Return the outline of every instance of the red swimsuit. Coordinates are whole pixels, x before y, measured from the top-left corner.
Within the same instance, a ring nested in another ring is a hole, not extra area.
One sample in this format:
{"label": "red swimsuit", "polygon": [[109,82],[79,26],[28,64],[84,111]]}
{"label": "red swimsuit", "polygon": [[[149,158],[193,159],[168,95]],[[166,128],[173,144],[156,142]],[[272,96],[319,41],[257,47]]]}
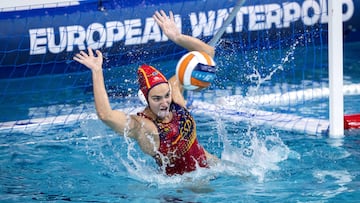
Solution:
{"label": "red swimsuit", "polygon": [[198,167],[208,167],[205,153],[203,147],[199,145],[196,136],[195,122],[190,114],[186,109],[175,103],[171,103],[170,109],[173,114],[173,119],[168,123],[164,123],[154,120],[153,121],[156,126],[157,126],[160,138],[160,145],[157,153],[154,157],[161,168],[165,170],[166,174],[171,175],[194,171]]}

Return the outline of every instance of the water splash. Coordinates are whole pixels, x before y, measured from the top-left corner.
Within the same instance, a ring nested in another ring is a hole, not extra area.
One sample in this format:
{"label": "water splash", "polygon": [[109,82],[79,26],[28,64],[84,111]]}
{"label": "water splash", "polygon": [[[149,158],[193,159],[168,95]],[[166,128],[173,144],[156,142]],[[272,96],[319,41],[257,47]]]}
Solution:
{"label": "water splash", "polygon": [[[275,74],[279,71],[283,71],[286,63],[290,63],[294,58],[294,53],[298,45],[303,38],[303,36],[300,36],[290,47],[286,52],[284,57],[281,58],[280,63],[276,64],[276,63],[272,64],[271,67],[266,67],[266,65],[261,66],[260,69],[265,70],[271,70],[269,73],[264,76],[262,76],[261,72],[257,66],[256,68],[256,65],[251,63],[251,61],[258,61],[258,57],[257,55],[253,56],[253,60],[249,60],[246,62],[246,66],[252,68],[254,73],[248,75],[247,78],[251,83],[255,83],[256,85],[256,90],[258,90],[262,84],[263,84],[267,81],[270,81]],[[258,54],[258,51],[254,52]]]}
{"label": "water splash", "polygon": [[[143,153],[136,141],[126,136],[119,136],[108,128],[98,120],[85,120],[81,125],[81,129],[87,137],[86,149],[90,160],[103,165],[108,169],[107,173],[119,176],[124,176],[138,181],[147,183],[149,187],[169,187],[170,184],[173,187],[185,187],[189,189],[200,188],[207,190],[211,180],[215,179],[220,176],[236,176],[242,179],[254,178],[261,182],[265,180],[267,172],[279,169],[278,163],[287,159],[290,153],[290,151],[275,132],[268,134],[257,132],[256,128],[249,126],[245,133],[230,136],[226,129],[231,125],[238,125],[235,123],[221,120],[222,116],[218,115],[211,123],[216,124],[216,131],[213,136],[219,136],[219,141],[223,144],[216,147],[217,154],[221,154],[221,161],[217,164],[209,168],[200,168],[193,172],[182,175],[168,176],[161,172],[153,158]],[[202,129],[197,129],[201,132]]]}
{"label": "water splash", "polygon": [[255,177],[260,182],[264,181],[268,172],[280,170],[279,163],[289,158],[292,152],[283,142],[277,133],[267,135],[263,135],[259,132],[255,131],[250,125],[246,134],[238,141],[232,142],[225,137],[224,144],[224,149],[222,152],[221,157],[222,165],[219,166],[231,175],[239,175],[243,177]]}
{"label": "water splash", "polygon": [[[326,199],[330,199],[336,196],[345,192],[353,192],[353,190],[348,188],[348,184],[352,182],[353,178],[353,176],[346,170],[314,170],[313,175],[317,181],[315,184],[318,184],[317,191],[310,194],[308,195],[314,196],[318,196],[322,197]],[[337,184],[334,188],[333,183]]]}

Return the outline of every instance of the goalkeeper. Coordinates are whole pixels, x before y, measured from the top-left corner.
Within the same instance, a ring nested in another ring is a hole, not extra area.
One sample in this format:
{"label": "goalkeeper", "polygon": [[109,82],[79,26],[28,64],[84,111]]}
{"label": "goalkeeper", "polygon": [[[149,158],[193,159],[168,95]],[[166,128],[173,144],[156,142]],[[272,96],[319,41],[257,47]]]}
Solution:
{"label": "goalkeeper", "polygon": [[[136,140],[143,152],[153,157],[163,172],[168,175],[182,174],[193,171],[198,167],[206,168],[215,163],[218,159],[206,151],[198,141],[196,134],[196,124],[194,119],[186,108],[186,103],[182,94],[183,88],[175,76],[171,77],[168,81],[158,70],[151,66],[145,65],[140,66],[138,70],[138,80],[140,89],[147,103],[146,109],[136,115],[128,115],[123,112],[111,109],[108,96],[105,87],[102,69],[103,61],[102,53],[97,50],[95,55],[89,47],[87,52],[82,51],[74,56],[74,60],[84,65],[91,70],[92,74],[95,105],[98,116],[104,123],[120,134],[130,137]],[[170,10],[169,17],[162,9],[160,12],[156,11],[153,17],[166,36],[176,44],[190,51],[202,51],[213,57],[215,52],[213,47],[196,38],[182,34],[176,26],[173,14]]]}

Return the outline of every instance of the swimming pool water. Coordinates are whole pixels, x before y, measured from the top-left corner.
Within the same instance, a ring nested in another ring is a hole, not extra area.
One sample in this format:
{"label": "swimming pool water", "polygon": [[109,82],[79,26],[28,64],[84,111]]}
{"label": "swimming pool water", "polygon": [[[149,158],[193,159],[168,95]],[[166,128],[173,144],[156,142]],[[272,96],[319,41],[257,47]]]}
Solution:
{"label": "swimming pool water", "polygon": [[167,202],[324,202],[336,202],[340,201],[351,202],[360,199],[360,171],[360,132],[355,130],[347,132],[347,136],[342,139],[332,139],[325,136],[311,136],[303,134],[253,126],[248,123],[240,123],[195,115],[198,122],[198,134],[200,141],[208,151],[222,158],[222,162],[211,169],[203,169],[181,176],[169,177],[159,174],[153,160],[140,152],[138,146],[130,140],[115,134],[98,120],[89,119],[67,125],[47,126],[30,134],[21,131],[11,134],[0,132],[0,168],[1,202]]}
{"label": "swimming pool water", "polygon": [[[154,160],[142,153],[136,143],[124,137],[120,137],[95,118],[80,119],[64,124],[53,124],[8,130],[0,130],[0,202],[182,202],[355,202],[360,199],[360,135],[360,130],[347,131],[345,138],[333,139],[325,135],[312,136],[302,133],[286,131],[268,126],[257,125],[249,119],[242,121],[228,119],[217,112],[211,116],[199,114],[194,115],[197,122],[199,140],[207,150],[221,158],[221,163],[210,169],[200,169],[192,173],[181,176],[166,177],[158,172]],[[94,113],[90,90],[82,93],[79,88],[70,89],[76,82],[84,83],[89,79],[89,73],[82,73],[76,80],[69,76],[56,76],[30,79],[21,82],[22,87],[7,83],[9,95],[3,98],[1,121],[20,120],[30,117],[50,117],[56,115],[66,115],[81,112]],[[270,106],[268,110],[277,110],[293,114],[326,119],[328,114],[328,105],[327,98],[318,98],[291,106]],[[247,74],[240,74],[243,69],[236,67],[229,70],[225,68],[218,73],[225,79],[226,86],[220,86],[216,95],[225,96],[235,94],[243,95],[242,89],[238,87],[238,79]],[[359,72],[358,43],[351,52],[345,52],[344,83],[360,83]],[[296,85],[306,88],[313,85],[320,87],[326,82],[326,78],[314,79],[314,73],[306,74],[302,79],[301,72],[294,71],[295,77],[291,78],[288,84],[277,85],[277,81],[267,84],[273,88],[287,88]],[[360,113],[359,95],[346,95],[345,100],[345,113]],[[119,99],[115,99],[114,108],[123,109],[134,104],[133,97],[124,102],[122,92],[129,91],[127,87],[119,91]],[[33,92],[34,88],[43,83],[66,88],[66,92],[49,86],[49,92]],[[214,96],[216,90],[211,89],[199,98],[207,95]],[[18,88],[26,93],[19,97],[15,94]],[[61,81],[61,83],[50,83],[51,80]],[[228,56],[236,59],[239,55]],[[227,90],[226,85],[234,87]],[[297,51],[302,52],[300,47]]]}

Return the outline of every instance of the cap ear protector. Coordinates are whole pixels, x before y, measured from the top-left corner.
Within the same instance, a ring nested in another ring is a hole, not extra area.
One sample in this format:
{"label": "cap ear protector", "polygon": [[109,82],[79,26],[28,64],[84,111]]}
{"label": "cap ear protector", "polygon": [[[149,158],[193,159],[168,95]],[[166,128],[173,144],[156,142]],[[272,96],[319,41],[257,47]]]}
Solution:
{"label": "cap ear protector", "polygon": [[[147,99],[141,90],[139,88],[138,93],[138,97],[142,104],[144,105],[148,105],[148,101]],[[168,83],[169,84],[170,94],[172,93],[172,88],[170,84]]]}
{"label": "cap ear protector", "polygon": [[138,93],[138,97],[143,105],[148,105],[147,98],[146,100],[145,96],[141,90],[139,88]]}

